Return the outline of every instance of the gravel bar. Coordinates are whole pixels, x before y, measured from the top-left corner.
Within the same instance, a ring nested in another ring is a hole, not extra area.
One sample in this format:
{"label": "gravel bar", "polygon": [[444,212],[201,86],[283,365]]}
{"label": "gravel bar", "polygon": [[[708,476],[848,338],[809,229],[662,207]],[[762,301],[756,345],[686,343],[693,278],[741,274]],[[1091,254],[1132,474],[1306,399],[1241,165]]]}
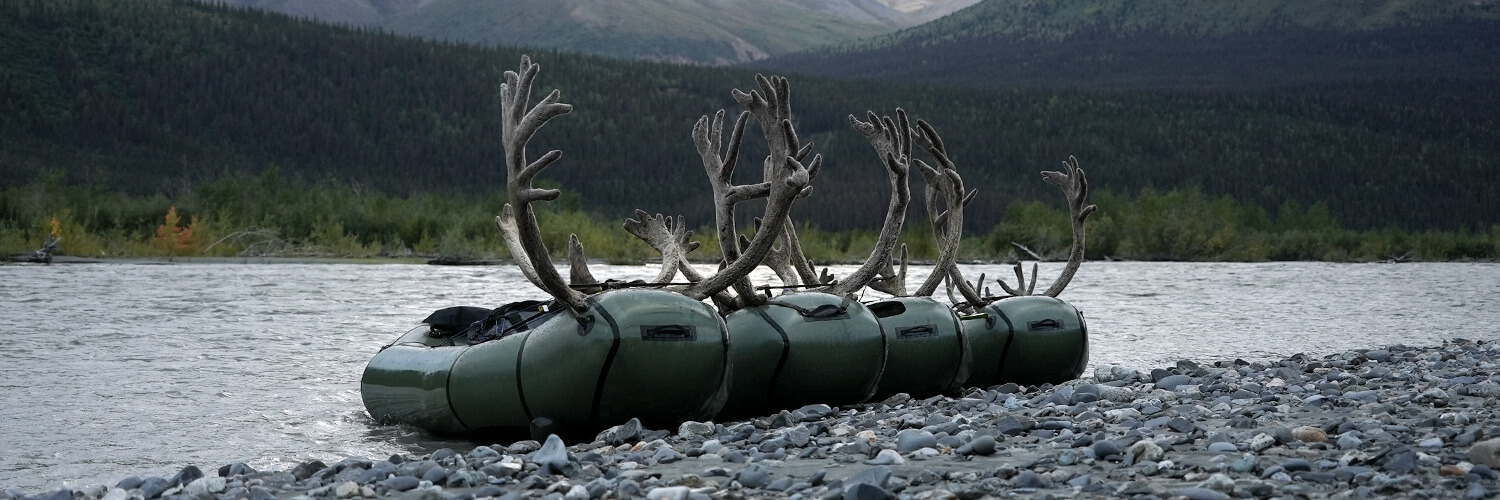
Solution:
{"label": "gravel bar", "polygon": [[915,401],[901,393],[881,403],[839,407],[812,405],[762,418],[726,423],[686,422],[676,429],[643,429],[636,420],[601,432],[592,443],[565,446],[558,438],[444,450],[423,457],[349,458],[332,463],[307,461],[288,471],[257,471],[239,462],[207,472],[191,465],[173,477],[129,477],[112,486],[29,495],[15,490],[0,491],[0,500],[294,500],[371,498],[425,500],[540,498],[564,500],[631,498],[699,500],[753,498],[836,499],[1115,498],[1476,498],[1500,498],[1500,351],[1497,342],[1456,339],[1435,347],[1392,346],[1316,357],[1298,354],[1279,361],[1180,361],[1174,366],[1146,371],[1120,366],[1100,366],[1092,376],[1055,386],[1025,387],[1009,384]]}

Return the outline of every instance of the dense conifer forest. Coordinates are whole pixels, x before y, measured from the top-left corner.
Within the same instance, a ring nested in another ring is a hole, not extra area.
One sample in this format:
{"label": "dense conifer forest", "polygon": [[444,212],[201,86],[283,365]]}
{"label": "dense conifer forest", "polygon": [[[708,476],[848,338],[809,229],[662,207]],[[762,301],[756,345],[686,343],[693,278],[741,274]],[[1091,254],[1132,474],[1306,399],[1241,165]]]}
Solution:
{"label": "dense conifer forest", "polygon": [[[275,228],[281,241],[311,241],[317,233],[351,238],[373,253],[417,248],[435,251],[441,238],[486,238],[503,182],[497,87],[523,51],[418,41],[374,31],[331,27],[257,11],[231,9],[182,0],[15,0],[0,6],[0,228],[9,251],[37,243],[54,217],[72,222],[69,231],[146,241],[171,206],[180,206],[183,222],[219,223],[221,237],[256,228]],[[1097,187],[1126,213],[1170,194],[1233,205],[1267,229],[1316,211],[1326,227],[1363,236],[1391,230],[1402,238],[1438,230],[1481,250],[1433,255],[1437,258],[1493,257],[1496,235],[1500,105],[1494,80],[1434,77],[1420,80],[1328,82],[1258,90],[1201,88],[1164,91],[1010,87],[1001,89],[888,81],[854,81],[790,74],[799,131],[827,159],[812,196],[796,212],[811,229],[846,233],[829,246],[857,247],[857,235],[877,227],[886,202],[885,177],[868,144],[846,124],[849,114],[893,113],[897,105],[939,128],[969,186],[981,192],[965,216],[972,234],[992,234],[1034,203],[1060,206],[1060,196],[1036,174],[1076,154]],[[587,220],[622,220],[636,209],[686,215],[691,225],[711,224],[707,183],[689,135],[694,120],[722,108],[738,111],[729,90],[754,86],[753,71],[631,62],[534,50],[528,51],[543,67],[538,91],[558,88],[576,110],[548,125],[531,145],[533,156],[558,148],[565,156],[543,176],[571,196],[558,210],[575,209]],[[1138,258],[1339,258],[1339,252],[1251,252],[1233,257],[1227,249],[1128,253],[1105,254]],[[217,191],[257,201],[264,177],[289,197],[281,210],[251,209],[212,197]],[[1345,258],[1385,258],[1403,253],[1394,249],[1366,254],[1345,250]],[[344,192],[342,202],[302,201]],[[757,158],[756,140],[749,140],[744,158]],[[101,242],[97,253],[129,253]],[[1004,255],[1003,243],[981,253]]]}

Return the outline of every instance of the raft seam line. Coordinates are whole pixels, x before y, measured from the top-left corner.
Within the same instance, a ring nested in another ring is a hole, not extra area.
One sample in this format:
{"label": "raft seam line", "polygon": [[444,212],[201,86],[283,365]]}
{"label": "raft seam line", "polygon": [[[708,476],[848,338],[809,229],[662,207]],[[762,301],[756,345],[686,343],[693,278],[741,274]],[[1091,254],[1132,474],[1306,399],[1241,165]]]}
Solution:
{"label": "raft seam line", "polygon": [[453,361],[448,368],[444,386],[445,397],[450,413],[457,422],[468,431],[472,432],[474,429],[463,420],[454,406],[452,391],[453,383],[452,379],[454,369],[464,354],[467,354],[468,348],[465,351],[454,357]]}
{"label": "raft seam line", "polygon": [[594,427],[598,426],[598,413],[608,375],[621,343],[621,334],[619,325],[616,321],[593,297],[588,297],[587,302],[591,308],[610,325],[613,336],[612,344],[600,369],[591,405],[589,421],[589,426]]}
{"label": "raft seam line", "polygon": [[516,354],[516,365],[515,372],[517,396],[528,423],[535,419],[530,410],[525,395],[523,380],[524,374],[523,365],[525,348],[531,335],[536,329],[528,329],[522,338]]}
{"label": "raft seam line", "polygon": [[958,342],[958,355],[953,373],[948,383],[944,389],[944,392],[951,390],[957,389],[960,384],[958,378],[962,370],[965,351],[966,340],[961,321],[956,313],[949,309],[952,317]]}
{"label": "raft seam line", "polygon": [[783,343],[781,354],[777,364],[772,373],[765,395],[766,406],[770,406],[772,399],[772,394],[778,386],[781,375],[786,361],[789,355],[790,343],[789,337],[785,330],[768,315],[763,307],[752,308],[753,311],[777,331],[781,338]]}
{"label": "raft seam line", "polygon": [[1014,340],[1016,335],[1014,325],[1011,321],[997,305],[994,310],[999,317],[1006,322],[1008,335],[999,361],[996,366],[996,381],[999,382],[1003,375],[1007,359],[1011,353],[1010,349]]}

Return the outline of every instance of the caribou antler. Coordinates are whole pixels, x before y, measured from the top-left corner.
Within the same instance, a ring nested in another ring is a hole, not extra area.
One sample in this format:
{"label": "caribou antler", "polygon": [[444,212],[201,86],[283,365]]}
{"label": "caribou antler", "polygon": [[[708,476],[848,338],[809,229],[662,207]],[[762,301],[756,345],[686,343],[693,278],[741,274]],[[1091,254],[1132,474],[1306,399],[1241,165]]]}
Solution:
{"label": "caribou antler", "polygon": [[[513,257],[517,262],[526,261],[521,267],[529,279],[575,313],[586,310],[584,294],[569,287],[551,261],[531,204],[536,201],[555,200],[560,194],[558,190],[540,189],[532,186],[533,179],[562,155],[558,150],[550,151],[533,162],[527,162],[526,144],[539,128],[552,118],[571,112],[573,106],[559,102],[561,92],[554,90],[532,108],[530,104],[531,87],[540,68],[523,55],[518,70],[505,72],[506,81],[501,87],[502,138],[506,152],[508,204],[497,222],[506,238]],[[574,269],[575,276],[586,275],[586,270]],[[525,272],[528,264],[531,272]]]}
{"label": "caribou antler", "polygon": [[965,192],[962,180],[938,132],[927,122],[918,120],[919,133],[913,138],[937,163],[936,167],[920,160],[916,160],[927,185],[924,191],[926,208],[939,248],[939,259],[932,273],[913,294],[920,296],[931,296],[942,282],[948,280],[960,293],[971,307],[984,303],[981,294],[963,278],[957,266],[957,254],[962,235],[963,223],[963,210],[973,199],[977,191]]}
{"label": "caribou antler", "polygon": [[[1073,241],[1068,260],[1061,274],[1042,295],[1056,297],[1065,289],[1084,260],[1085,242],[1086,235],[1084,225],[1086,218],[1098,208],[1094,205],[1086,204],[1088,185],[1087,178],[1076,157],[1070,156],[1063,164],[1063,171],[1043,171],[1042,174],[1045,181],[1058,187],[1063,193],[1068,202]],[[1014,295],[1028,295],[1033,294],[1036,282],[1037,268],[1033,266],[1031,282],[1028,286],[1020,264],[1014,266],[1018,282],[1017,289],[1013,289],[1001,280],[1000,285],[1008,293]]]}
{"label": "caribou antler", "polygon": [[[800,146],[792,123],[789,84],[784,78],[756,76],[760,90],[747,93],[735,90],[732,95],[745,109],[735,123],[727,154],[721,156],[724,111],[717,112],[711,121],[706,115],[695,124],[693,136],[713,188],[718,236],[725,266],[716,274],[687,287],[682,293],[697,299],[708,297],[733,286],[741,301],[751,304],[759,300],[746,276],[765,260],[782,231],[768,230],[780,227],[787,222],[793,200],[806,195],[811,180],[821,165],[821,155],[816,155],[804,166],[804,159],[811,148]],[[731,181],[746,123],[751,115],[760,123],[769,147],[769,154],[764,161],[765,181],[750,185],[733,185]],[[742,201],[763,196],[767,198],[765,214],[761,218],[763,225],[750,243],[741,249],[734,223],[734,206]]]}
{"label": "caribou antler", "polygon": [[652,216],[643,210],[636,210],[636,219],[626,219],[623,226],[628,232],[642,240],[662,255],[662,267],[653,283],[668,284],[678,273],[680,268],[686,268],[691,272],[691,267],[686,265],[686,254],[699,246],[698,242],[691,240],[693,232],[687,229],[681,216],[674,218],[659,214]]}
{"label": "caribou antler", "polygon": [[1045,180],[1062,190],[1069,204],[1073,241],[1067,263],[1059,277],[1042,295],[1057,297],[1067,286],[1084,260],[1085,240],[1086,235],[1084,225],[1086,218],[1097,210],[1097,206],[1090,204],[1085,205],[1088,192],[1088,183],[1085,172],[1081,169],[1076,157],[1070,156],[1068,160],[1063,162],[1064,172],[1052,171],[1041,172]]}
{"label": "caribou antler", "polygon": [[[849,119],[851,126],[864,135],[874,148],[887,170],[892,194],[885,220],[873,250],[863,265],[845,278],[829,286],[829,293],[840,295],[851,293],[871,283],[878,277],[890,274],[892,252],[898,242],[903,226],[906,209],[910,199],[908,180],[912,148],[912,135],[910,125],[905,111],[897,107],[896,118],[878,116],[871,112],[867,112],[868,122],[861,121],[850,114]],[[890,281],[882,281],[879,286],[889,289]],[[903,251],[903,269],[905,264]]]}

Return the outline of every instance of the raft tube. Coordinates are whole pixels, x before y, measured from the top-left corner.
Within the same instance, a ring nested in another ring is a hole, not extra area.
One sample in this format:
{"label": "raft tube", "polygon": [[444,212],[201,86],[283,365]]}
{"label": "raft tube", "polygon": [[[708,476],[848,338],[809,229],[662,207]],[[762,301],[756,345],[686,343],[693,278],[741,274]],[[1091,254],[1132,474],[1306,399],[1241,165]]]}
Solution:
{"label": "raft tube", "polygon": [[968,378],[972,359],[959,318],[949,306],[927,297],[895,297],[866,305],[876,317],[886,337],[888,351],[884,370],[876,391],[871,400],[880,401],[898,393],[905,393],[915,398],[925,398],[937,395],[956,393]]}
{"label": "raft tube", "polygon": [[760,305],[737,310],[725,318],[732,335],[731,362],[734,370],[730,385],[729,400],[717,419],[732,420],[820,403],[834,406],[864,402],[873,394],[881,377],[887,354],[886,339],[875,316],[859,302],[824,292],[788,293]]}
{"label": "raft tube", "polygon": [[558,310],[518,313],[505,306],[490,314],[492,341],[481,328],[471,327],[461,334],[429,323],[411,330],[371,359],[360,382],[365,408],[377,421],[407,423],[438,433],[457,434],[528,429],[544,421],[548,432],[562,434],[591,432],[638,417],[644,425],[667,427],[688,420],[709,420],[725,403],[729,370],[729,338],[723,321],[710,306],[675,293],[646,289],[620,289],[589,297],[588,308],[581,316]]}
{"label": "raft tube", "polygon": [[1089,357],[1087,327],[1082,312],[1060,299],[1044,296],[1015,296],[993,302],[977,313],[963,317],[962,326],[974,362],[966,386],[985,387],[1011,382],[1023,385],[1055,384],[1078,378],[1083,373]]}

